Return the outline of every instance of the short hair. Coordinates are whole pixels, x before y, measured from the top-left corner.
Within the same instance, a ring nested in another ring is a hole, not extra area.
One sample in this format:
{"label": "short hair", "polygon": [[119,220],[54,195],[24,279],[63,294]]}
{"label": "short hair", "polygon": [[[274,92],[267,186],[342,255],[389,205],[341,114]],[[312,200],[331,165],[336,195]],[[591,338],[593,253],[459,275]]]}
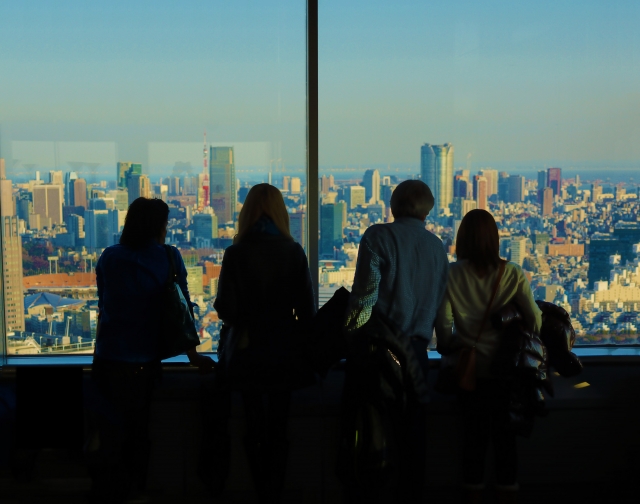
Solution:
{"label": "short hair", "polygon": [[485,210],[475,209],[468,212],[461,221],[456,239],[456,252],[457,260],[468,260],[475,268],[478,273],[484,274],[498,267],[502,260],[499,254],[499,235],[496,223],[492,215]]}
{"label": "short hair", "polygon": [[270,218],[283,236],[293,241],[290,231],[289,222],[289,217],[282,194],[278,188],[266,183],[262,183],[253,186],[248,193],[238,218],[238,233],[234,239],[234,243],[239,243],[249,233],[256,222],[264,215]]}
{"label": "short hair", "polygon": [[120,240],[120,244],[133,248],[141,248],[146,246],[152,241],[157,239],[161,234],[168,221],[169,211],[168,205],[163,201],[159,199],[150,199],[141,197],[134,200],[129,207],[125,220],[124,226]]}
{"label": "short hair", "polygon": [[423,219],[430,212],[434,205],[434,197],[429,187],[423,182],[419,180],[407,180],[400,183],[394,190],[391,196],[390,204],[392,213],[395,219],[403,217],[411,217],[419,219]]}

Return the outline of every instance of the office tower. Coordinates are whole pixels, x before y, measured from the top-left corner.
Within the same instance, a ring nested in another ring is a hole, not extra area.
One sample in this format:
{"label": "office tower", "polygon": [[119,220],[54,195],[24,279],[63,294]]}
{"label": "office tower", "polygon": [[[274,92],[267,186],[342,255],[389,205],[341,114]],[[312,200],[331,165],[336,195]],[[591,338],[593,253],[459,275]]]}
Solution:
{"label": "office tower", "polygon": [[74,181],[78,179],[77,173],[73,171],[64,173],[64,204],[67,206],[74,206],[73,199],[73,185]]}
{"label": "office tower", "polygon": [[198,239],[203,240],[207,240],[209,244],[208,247],[201,247],[206,248],[213,246],[212,240],[218,238],[218,221],[217,216],[211,213],[202,213],[193,215],[192,222],[194,238],[198,241]]}
{"label": "office tower", "polygon": [[128,210],[128,191],[125,189],[118,189],[116,190],[112,190],[107,192],[107,198],[113,199],[114,203],[114,208],[125,211]]}
{"label": "office tower", "polygon": [[86,180],[80,178],[69,182],[72,187],[70,190],[70,195],[69,206],[80,206],[87,209],[87,187]]}
{"label": "office tower", "polygon": [[61,171],[50,171],[49,174],[49,184],[54,185],[64,185],[63,172]]}
{"label": "office tower", "polygon": [[511,257],[510,261],[522,266],[526,255],[526,237],[514,237],[510,239]]}
{"label": "office tower", "polygon": [[103,249],[110,245],[111,239],[110,241],[109,210],[87,210],[85,213],[85,245],[89,250],[94,251],[98,249]]}
{"label": "office tower", "polygon": [[365,204],[366,200],[365,196],[366,194],[365,188],[361,186],[350,186],[348,191],[349,209],[353,209],[357,207]]}
{"label": "office tower", "polygon": [[379,202],[380,198],[380,189],[381,183],[379,170],[366,170],[363,179],[363,185],[365,189],[365,199],[366,203],[375,204]]}
{"label": "office tower", "polygon": [[301,179],[298,177],[292,177],[291,180],[291,186],[290,190],[291,194],[300,194],[301,190]]}
{"label": "office tower", "polygon": [[321,177],[320,182],[320,192],[324,194],[328,193],[333,187],[334,183],[334,178],[332,174],[328,176],[325,175]]}
{"label": "office tower", "polygon": [[477,175],[474,178],[476,189],[476,204],[478,209],[488,210],[488,183],[486,179],[482,176]]}
{"label": "office tower", "polygon": [[103,198],[93,198],[89,200],[89,209],[92,210],[106,210],[110,209],[107,206],[107,201]]}
{"label": "office tower", "polygon": [[548,216],[553,214],[553,191],[550,187],[546,187],[542,192],[543,193],[542,210],[542,216]]}
{"label": "office tower", "polygon": [[[117,162],[117,168],[116,179],[118,188],[127,188],[127,175],[133,164],[132,162]],[[139,174],[142,173],[140,168]]]}
{"label": "office tower", "polygon": [[74,247],[80,247],[84,245],[85,233],[85,221],[83,217],[79,215],[75,214],[71,214],[67,220],[67,229],[69,233],[73,236]]}
{"label": "office tower", "polygon": [[8,332],[25,331],[24,314],[23,283],[22,242],[19,232],[19,220],[14,216],[0,216],[0,231],[2,235],[2,264],[4,291],[4,321]]}
{"label": "office tower", "polygon": [[119,243],[120,236],[123,229],[126,216],[127,212],[112,208],[108,210],[108,238],[109,246]]}
{"label": "office tower", "polygon": [[460,197],[464,199],[469,199],[473,198],[473,189],[472,185],[467,177],[462,175],[456,175],[454,178],[454,197]]}
{"label": "office tower", "polygon": [[537,174],[537,197],[538,203],[542,205],[543,201],[544,190],[547,186],[547,174],[546,170],[539,170]]}
{"label": "office tower", "polygon": [[132,174],[128,176],[127,180],[128,202],[129,205],[138,198],[140,197],[151,198],[151,186],[149,178],[147,175]]}
{"label": "office tower", "polygon": [[16,213],[19,218],[28,223],[29,221],[29,215],[33,213],[32,194],[30,193],[22,193],[18,198],[16,202]]}
{"label": "office tower", "polygon": [[179,196],[180,194],[180,178],[176,176],[173,176],[169,178],[169,195],[175,196]]}
{"label": "office tower", "polygon": [[11,180],[6,179],[5,160],[0,158],[0,216],[15,216],[15,209],[13,195],[12,184]]}
{"label": "office tower", "polygon": [[290,176],[283,176],[282,191],[285,192],[289,192],[290,188],[290,184],[291,178]]}
{"label": "office tower", "polygon": [[561,188],[562,184],[561,177],[561,168],[549,168],[547,171],[547,187],[551,187],[553,191],[553,195],[557,196],[561,195]]}
{"label": "office tower", "polygon": [[237,203],[237,196],[235,166],[234,151],[233,147],[210,147],[210,175],[209,180],[210,184],[211,206],[218,217],[219,223],[224,224],[234,221]]}
{"label": "office tower", "polygon": [[452,212],[455,220],[462,220],[469,211],[477,208],[476,201],[471,199],[465,199],[462,197],[455,197],[452,204]]}
{"label": "office tower", "polygon": [[40,225],[43,227],[49,227],[62,224],[63,220],[62,215],[63,185],[35,185],[32,192],[33,198],[33,213],[40,216]]}
{"label": "office tower", "polygon": [[508,181],[509,186],[508,193],[508,201],[511,203],[516,203],[524,201],[525,183],[525,178],[520,175],[510,175]]}
{"label": "office tower", "polygon": [[487,197],[491,197],[492,195],[496,195],[498,192],[498,171],[491,169],[481,169],[480,173],[487,181]]}
{"label": "office tower", "polygon": [[589,258],[588,281],[588,286],[593,288],[594,282],[603,280],[608,281],[610,277],[610,273],[612,266],[609,262],[609,256],[620,253],[622,245],[617,237],[607,233],[594,233],[591,237],[589,247]]}
{"label": "office tower", "polygon": [[430,188],[434,196],[435,203],[434,207],[435,211],[434,214],[438,214],[449,209],[449,205],[453,202],[453,161],[454,149],[452,144],[448,143],[442,145],[436,145],[424,144],[421,148],[421,178]]}
{"label": "office tower", "polygon": [[293,238],[297,242],[304,248],[306,247],[306,239],[305,212],[296,212],[298,213],[289,214],[290,226],[290,231]]}
{"label": "office tower", "polygon": [[547,255],[547,248],[549,244],[550,238],[548,234],[544,233],[533,233],[532,240],[533,244],[535,253],[541,255]]}
{"label": "office tower", "polygon": [[593,202],[597,202],[600,200],[603,191],[602,186],[599,185],[594,183],[591,187],[591,201]]}
{"label": "office tower", "polygon": [[499,201],[509,202],[509,177],[508,173],[504,172],[500,172],[498,180],[498,197]]}
{"label": "office tower", "polygon": [[187,281],[189,288],[189,292],[192,296],[204,294],[204,272],[202,266],[190,266],[186,267],[187,275]]}
{"label": "office tower", "polygon": [[383,185],[382,188],[381,201],[385,206],[386,208],[390,208],[390,201],[392,193],[396,186],[394,185]]}
{"label": "office tower", "polygon": [[320,256],[333,258],[334,252],[334,248],[341,248],[343,241],[343,213],[346,206],[344,202],[338,202],[340,203],[321,205],[320,220]]}

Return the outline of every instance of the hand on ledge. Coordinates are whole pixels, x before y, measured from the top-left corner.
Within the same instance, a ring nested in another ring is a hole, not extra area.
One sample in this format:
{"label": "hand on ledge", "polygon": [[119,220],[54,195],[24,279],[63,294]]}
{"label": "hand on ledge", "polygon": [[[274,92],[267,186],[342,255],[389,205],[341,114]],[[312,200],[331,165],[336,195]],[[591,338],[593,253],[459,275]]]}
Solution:
{"label": "hand on ledge", "polygon": [[199,368],[199,372],[202,374],[207,374],[212,372],[215,368],[216,364],[210,357],[203,355],[197,353],[195,349],[193,349],[189,351],[188,350],[187,354],[190,364]]}

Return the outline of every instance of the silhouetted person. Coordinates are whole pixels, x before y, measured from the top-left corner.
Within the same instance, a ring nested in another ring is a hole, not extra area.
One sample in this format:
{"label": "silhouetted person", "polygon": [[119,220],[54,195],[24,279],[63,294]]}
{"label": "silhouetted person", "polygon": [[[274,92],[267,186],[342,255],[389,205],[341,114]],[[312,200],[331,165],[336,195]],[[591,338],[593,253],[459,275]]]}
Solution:
{"label": "silhouetted person", "polygon": [[463,411],[464,433],[463,462],[463,479],[467,502],[481,502],[484,485],[484,466],[489,440],[494,444],[496,475],[500,502],[515,502],[517,487],[517,448],[515,431],[509,428],[508,406],[509,394],[504,382],[492,370],[492,363],[500,345],[503,334],[492,327],[488,320],[478,335],[494,287],[502,273],[489,314],[499,312],[508,302],[515,302],[524,320],[524,329],[538,333],[541,326],[541,313],[534,301],[529,283],[520,266],[500,259],[498,228],[490,212],[478,209],[468,212],[459,226],[456,243],[457,262],[451,264],[445,297],[439,311],[436,327],[438,350],[445,354],[464,347],[476,347],[476,366],[477,386],[474,392],[461,392],[459,398]]}
{"label": "silhouetted person", "polygon": [[[394,223],[375,225],[367,229],[360,242],[355,275],[346,322],[348,334],[357,339],[374,312],[398,337],[409,341],[416,356],[425,383],[428,375],[428,361],[427,346],[433,332],[436,314],[443,297],[447,275],[448,260],[441,240],[425,228],[424,220],[434,206],[434,198],[428,186],[420,180],[408,180],[399,184],[393,191],[390,204],[394,219]],[[393,497],[403,503],[422,502],[426,467],[426,405],[411,400],[404,415],[403,427],[397,432],[401,453],[400,480],[398,488]],[[360,499],[357,488],[347,489],[351,501]],[[349,395],[349,385],[345,383],[345,395]]]}
{"label": "silhouetted person", "polygon": [[[148,427],[150,405],[153,387],[160,370],[158,351],[159,318],[158,313],[162,294],[170,272],[169,260],[164,246],[169,210],[164,201],[138,198],[130,205],[119,244],[107,247],[96,264],[99,316],[92,375],[101,393],[111,405],[111,419],[103,418],[98,427],[97,451],[99,464],[93,467],[94,484],[92,497],[105,502],[118,502],[128,495],[144,490],[147,472],[149,453]],[[179,251],[171,246],[177,271],[178,282],[186,301],[190,303],[186,270]],[[193,347],[188,353],[189,361],[203,369],[211,368],[214,362],[209,358],[198,354]]]}
{"label": "silhouetted person", "polygon": [[297,323],[309,323],[315,314],[315,303],[307,259],[302,247],[292,239],[289,229],[289,218],[280,190],[268,184],[259,184],[251,188],[239,215],[238,231],[233,244],[225,252],[214,306],[225,326],[221,340],[220,360],[226,380],[231,389],[242,391],[247,427],[244,443],[255,487],[262,502],[279,502],[283,487],[288,448],[286,428],[294,377],[290,371]]}

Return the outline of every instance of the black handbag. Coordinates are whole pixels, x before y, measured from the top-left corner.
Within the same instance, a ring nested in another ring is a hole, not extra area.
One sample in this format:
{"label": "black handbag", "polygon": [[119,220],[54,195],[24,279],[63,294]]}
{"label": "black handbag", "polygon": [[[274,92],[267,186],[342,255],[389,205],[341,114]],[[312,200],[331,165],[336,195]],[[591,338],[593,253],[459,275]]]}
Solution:
{"label": "black handbag", "polygon": [[161,294],[159,316],[158,339],[158,354],[160,360],[176,356],[196,347],[200,342],[191,309],[187,302],[177,281],[177,275],[173,253],[169,245],[164,246],[169,262],[169,275]]}

